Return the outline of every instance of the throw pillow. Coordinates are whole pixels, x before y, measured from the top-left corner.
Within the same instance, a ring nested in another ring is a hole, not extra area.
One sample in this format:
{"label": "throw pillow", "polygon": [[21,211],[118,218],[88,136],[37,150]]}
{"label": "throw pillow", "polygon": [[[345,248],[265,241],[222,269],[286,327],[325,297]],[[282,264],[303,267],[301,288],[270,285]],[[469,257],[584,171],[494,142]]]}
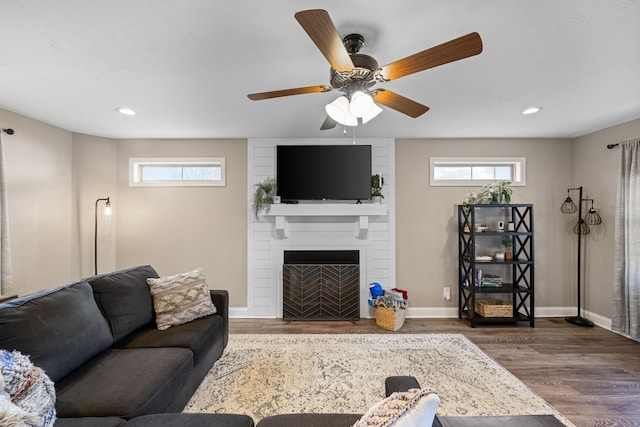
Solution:
{"label": "throw pillow", "polygon": [[431,426],[433,422],[438,405],[439,407],[440,399],[436,392],[430,389],[412,389],[406,392],[397,392],[393,394],[372,406],[363,417],[355,423],[353,427],[408,427]]}
{"label": "throw pillow", "polygon": [[55,386],[42,369],[33,365],[28,357],[17,351],[0,350],[0,426],[41,426],[46,427],[53,426],[56,418],[55,405]]}
{"label": "throw pillow", "polygon": [[211,300],[210,293],[202,267],[195,270],[171,276],[147,279],[153,301],[156,318],[156,325],[159,330],[165,330],[173,326],[186,323],[199,318],[216,313],[216,308]]}

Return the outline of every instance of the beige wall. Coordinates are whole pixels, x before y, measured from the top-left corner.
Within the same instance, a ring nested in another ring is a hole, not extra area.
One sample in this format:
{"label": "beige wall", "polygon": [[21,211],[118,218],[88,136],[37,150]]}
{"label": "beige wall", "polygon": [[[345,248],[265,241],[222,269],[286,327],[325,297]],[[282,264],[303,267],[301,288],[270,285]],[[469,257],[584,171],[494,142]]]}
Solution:
{"label": "beige wall", "polygon": [[[141,264],[152,264],[160,275],[169,275],[200,267],[204,267],[209,287],[229,290],[231,306],[246,307],[247,301],[247,145],[246,140],[156,140],[118,140],[117,157],[117,267],[124,268]],[[129,157],[192,157],[197,156],[226,157],[226,187],[128,187]]]}
{"label": "beige wall", "polygon": [[72,230],[73,219],[72,204],[72,134],[58,128],[0,109],[0,127],[15,129],[15,134],[11,136],[3,134],[3,141],[7,182],[14,285],[13,292],[21,295],[69,282],[74,278],[75,262],[75,243]]}
{"label": "beige wall", "polygon": [[[574,170],[574,185],[584,187],[584,198],[593,198],[595,202],[594,207],[599,210],[603,220],[603,225],[592,227],[592,231],[585,240],[585,258],[583,276],[583,286],[585,297],[584,305],[586,309],[607,318],[611,318],[612,298],[613,261],[616,196],[620,154],[620,147],[609,150],[606,145],[640,137],[640,119],[577,138],[573,154]],[[583,206],[591,207],[590,203]]]}
{"label": "beige wall", "polygon": [[[171,274],[203,265],[212,288],[229,288],[233,307],[246,307],[247,177],[246,140],[114,140],[72,133],[0,108],[0,126],[15,128],[15,136],[3,135],[14,271],[14,292],[21,295],[70,282],[93,273],[93,223],[95,199],[110,196],[115,207],[112,223],[100,223],[99,271],[149,263],[157,267],[160,274]],[[640,119],[574,139],[398,140],[396,146],[397,285],[408,289],[414,306],[456,308],[457,248],[454,209],[469,189],[462,187],[429,187],[428,162],[430,156],[525,156],[527,160],[527,187],[515,187],[513,201],[535,204],[536,246],[536,300],[538,307],[575,307],[576,238],[570,231],[575,219],[558,212],[568,187],[584,185],[585,197],[594,198],[605,223],[586,239],[584,281],[586,310],[606,318],[611,316],[614,218],[619,149],[606,150],[606,144],[640,137]],[[134,156],[201,156],[224,156],[227,160],[227,186],[223,188],[129,188],[128,183],[128,158]],[[443,301],[442,286],[452,286],[452,302]]]}
{"label": "beige wall", "polygon": [[96,199],[109,197],[112,205],[112,219],[105,222],[103,214],[106,202],[102,201],[98,204],[97,246],[98,273],[113,271],[116,267],[116,229],[115,225],[118,213],[116,185],[116,150],[117,146],[115,140],[80,134],[73,134],[73,186],[74,226],[73,235],[76,242],[76,262],[75,277],[86,277],[94,274],[94,246]]}
{"label": "beige wall", "polygon": [[[575,305],[573,289],[570,285],[573,279],[573,258],[566,254],[571,251],[571,236],[565,229],[565,220],[559,210],[572,178],[572,141],[563,139],[489,139],[485,140],[457,139],[396,140],[396,179],[397,285],[408,290],[413,307],[457,307],[457,229],[455,209],[470,189],[463,187],[429,187],[429,157],[472,156],[526,156],[527,182],[526,187],[513,187],[513,203],[534,203],[535,239],[535,297],[537,306],[556,307]],[[443,299],[443,286],[451,286],[452,296],[450,303]]]}

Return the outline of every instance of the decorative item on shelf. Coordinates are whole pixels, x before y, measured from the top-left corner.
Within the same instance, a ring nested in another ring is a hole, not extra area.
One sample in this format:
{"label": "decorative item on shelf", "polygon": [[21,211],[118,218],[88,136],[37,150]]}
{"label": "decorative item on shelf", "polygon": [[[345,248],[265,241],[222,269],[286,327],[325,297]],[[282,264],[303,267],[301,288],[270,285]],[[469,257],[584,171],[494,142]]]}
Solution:
{"label": "decorative item on shelf", "polygon": [[372,175],[371,180],[372,193],[371,194],[373,200],[376,201],[381,202],[381,199],[384,199],[384,195],[382,194],[381,190],[384,184],[384,179],[380,172],[379,174]]}
{"label": "decorative item on shelf", "polygon": [[510,203],[512,191],[513,190],[509,187],[511,183],[510,181],[499,181],[489,184],[485,184],[483,187],[482,197],[485,199],[487,203],[494,204]]}
{"label": "decorative item on shelf", "polygon": [[254,193],[253,206],[254,213],[257,219],[260,212],[264,209],[268,212],[269,209],[272,203],[274,203],[274,199],[276,191],[276,181],[274,177],[269,177],[262,182],[255,184],[256,189]]}
{"label": "decorative item on shelf", "polygon": [[513,316],[513,305],[507,303],[499,299],[491,298],[484,298],[482,299],[476,299],[475,304],[475,311],[479,314],[484,317],[503,317],[507,318]]}
{"label": "decorative item on shelf", "polygon": [[463,200],[463,205],[484,204],[495,204],[510,203],[512,194],[511,181],[498,181],[489,184],[485,184],[482,191],[478,193],[472,191],[466,194]]}
{"label": "decorative item on shelf", "polygon": [[[582,257],[581,253],[582,239],[582,235],[587,235],[591,232],[590,225],[601,225],[602,219],[593,206],[594,199],[583,198],[583,186],[567,189],[567,196],[560,209],[562,213],[572,214],[578,212],[578,219],[572,231],[578,236],[577,243],[577,315],[565,318],[566,321],[578,326],[589,327],[593,327],[595,323],[581,316],[581,263]],[[583,219],[582,215],[582,202],[591,201],[591,207]],[[570,196],[570,191],[578,191],[578,204],[574,203]]]}
{"label": "decorative item on shelf", "polygon": [[513,257],[511,249],[513,245],[513,241],[511,236],[506,236],[502,239],[501,244],[505,247],[504,260],[506,261],[510,261],[514,258]]}

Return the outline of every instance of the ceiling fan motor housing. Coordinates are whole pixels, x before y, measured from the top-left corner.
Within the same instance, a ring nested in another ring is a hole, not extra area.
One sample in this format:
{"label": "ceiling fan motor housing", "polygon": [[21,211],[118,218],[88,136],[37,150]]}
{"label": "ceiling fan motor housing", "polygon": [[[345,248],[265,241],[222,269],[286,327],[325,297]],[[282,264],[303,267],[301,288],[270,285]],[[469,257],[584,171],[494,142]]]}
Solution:
{"label": "ceiling fan motor housing", "polygon": [[330,71],[330,83],[333,88],[344,91],[348,93],[357,90],[367,90],[377,82],[375,78],[375,72],[378,68],[378,63],[373,57],[362,54],[350,54],[354,67],[350,72],[338,72],[332,68]]}

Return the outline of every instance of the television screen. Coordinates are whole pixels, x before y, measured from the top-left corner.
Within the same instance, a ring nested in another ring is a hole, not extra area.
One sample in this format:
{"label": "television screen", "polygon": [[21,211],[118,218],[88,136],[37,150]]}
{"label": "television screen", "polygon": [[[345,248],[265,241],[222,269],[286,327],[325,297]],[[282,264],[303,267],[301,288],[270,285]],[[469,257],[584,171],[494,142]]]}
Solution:
{"label": "television screen", "polygon": [[303,200],[367,200],[371,198],[371,178],[372,172],[371,145],[278,145],[277,150],[276,169],[277,193],[281,198],[283,202]]}

